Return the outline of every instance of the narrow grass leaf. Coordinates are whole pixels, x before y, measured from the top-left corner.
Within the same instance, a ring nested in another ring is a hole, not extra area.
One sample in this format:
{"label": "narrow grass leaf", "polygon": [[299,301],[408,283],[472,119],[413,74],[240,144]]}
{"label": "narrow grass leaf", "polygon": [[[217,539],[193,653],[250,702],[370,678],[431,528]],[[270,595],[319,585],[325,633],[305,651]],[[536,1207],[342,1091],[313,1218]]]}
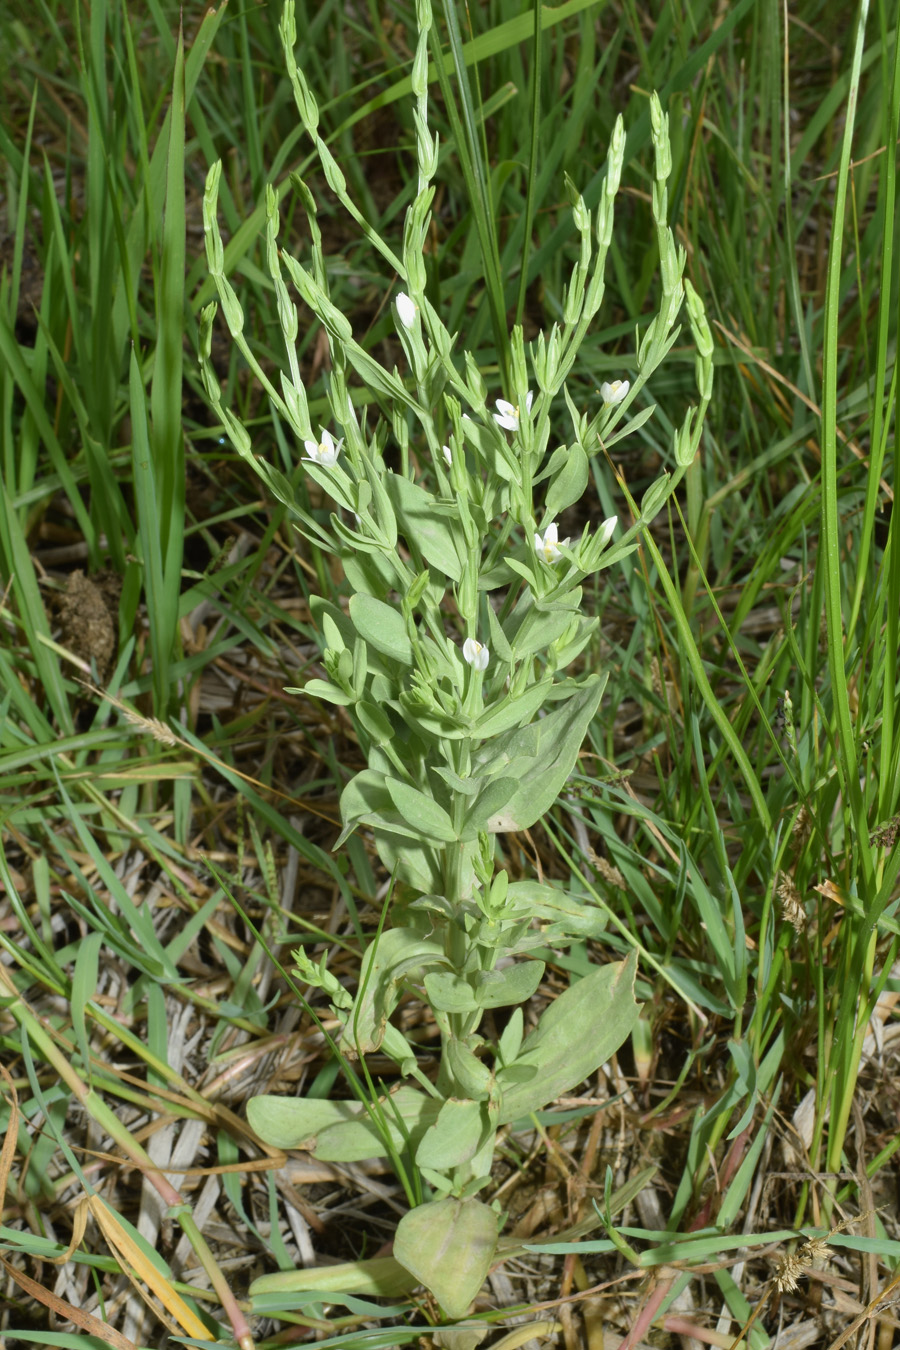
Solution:
{"label": "narrow grass leaf", "polygon": [[73,1027],[81,1056],[83,1071],[90,1078],[91,1060],[85,1013],[87,1003],[96,997],[99,965],[99,955],[103,939],[101,932],[93,931],[79,942],[72,981],[71,1001],[70,1008]]}
{"label": "narrow grass leaf", "polygon": [[159,487],[149,427],[146,394],[136,352],[132,350],[130,362],[130,395],[132,430],[132,465],[139,531],[138,539],[143,566],[143,582],[149,620],[154,704],[157,715],[165,715],[169,702],[170,627],[166,620],[166,606],[167,598],[163,551],[163,523],[160,513]]}
{"label": "narrow grass leaf", "polygon": [[109,1246],[120,1261],[123,1271],[153,1312],[157,1312],[144,1291],[144,1284],[153,1292],[170,1314],[190,1336],[205,1335],[207,1327],[175,1289],[172,1274],[161,1258],[133,1226],[113,1210],[98,1195],[91,1195],[90,1200],[91,1212]]}

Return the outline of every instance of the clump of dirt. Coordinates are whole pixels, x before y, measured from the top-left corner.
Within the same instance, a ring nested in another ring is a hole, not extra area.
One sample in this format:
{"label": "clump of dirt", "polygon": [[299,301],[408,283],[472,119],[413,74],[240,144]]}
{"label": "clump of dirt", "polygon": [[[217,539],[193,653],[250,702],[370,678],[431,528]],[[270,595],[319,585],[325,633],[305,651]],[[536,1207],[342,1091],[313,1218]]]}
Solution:
{"label": "clump of dirt", "polygon": [[93,580],[78,569],[69,574],[66,590],[59,602],[58,613],[62,644],[76,656],[89,663],[94,660],[99,681],[105,685],[115,659],[118,639],[117,628],[118,595],[122,580],[113,574],[99,574]]}

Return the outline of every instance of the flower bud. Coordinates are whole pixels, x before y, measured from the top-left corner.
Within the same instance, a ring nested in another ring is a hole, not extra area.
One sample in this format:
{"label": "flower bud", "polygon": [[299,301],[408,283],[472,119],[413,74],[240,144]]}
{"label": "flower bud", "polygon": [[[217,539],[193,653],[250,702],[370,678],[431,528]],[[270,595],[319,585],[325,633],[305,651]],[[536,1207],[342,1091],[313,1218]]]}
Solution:
{"label": "flower bud", "polygon": [[416,319],[416,307],[414,303],[405,292],[399,292],[396,297],[395,302],[398,317],[404,328],[410,331],[413,329]]}

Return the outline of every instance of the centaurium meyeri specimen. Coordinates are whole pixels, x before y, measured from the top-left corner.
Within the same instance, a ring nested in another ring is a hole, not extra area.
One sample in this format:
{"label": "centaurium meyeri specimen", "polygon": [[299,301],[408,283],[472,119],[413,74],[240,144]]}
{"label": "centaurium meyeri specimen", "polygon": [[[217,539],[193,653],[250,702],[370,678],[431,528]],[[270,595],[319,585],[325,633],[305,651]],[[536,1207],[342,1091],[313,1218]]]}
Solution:
{"label": "centaurium meyeri specimen", "polygon": [[[326,968],[304,960],[302,978],[330,1001],[338,1049],[360,1060],[377,1051],[395,1061],[399,1078],[388,1103],[259,1096],[247,1108],[253,1128],[272,1146],[306,1145],[320,1158],[344,1162],[391,1156],[412,1207],[398,1224],[392,1261],[403,1277],[426,1284],[450,1317],[463,1317],[495,1257],[498,1218],[477,1194],[489,1182],[498,1130],[531,1114],[596,1071],[628,1034],[635,1020],[632,961],[597,966],[553,1001],[526,1038],[522,1011],[545,970],[533,948],[602,934],[607,920],[584,891],[530,878],[513,881],[498,863],[498,837],[534,826],[563,790],[603,691],[605,675],[573,665],[594,640],[599,620],[583,611],[583,582],[637,547],[639,534],[667,499],[697,453],[712,380],[712,341],[701,302],[683,275],[686,258],[667,223],[668,125],[656,95],[650,99],[655,171],[652,205],[662,276],[660,308],[629,362],[635,378],[604,385],[595,416],[580,411],[565,384],[603,300],[605,267],[625,149],[624,124],[617,121],[596,212],[569,186],[580,249],[560,319],[527,348],[519,326],[509,334],[509,385],[517,402],[497,399],[492,413],[477,353],[461,351],[426,293],[425,249],[439,148],[428,123],[429,0],[415,0],[419,33],[412,74],[418,179],[398,255],[361,216],[322,134],[316,100],[295,58],[294,7],[288,0],[280,29],[298,112],[335,198],[356,220],[401,287],[394,302],[406,373],[380,365],[333,301],[312,192],[298,177],[291,180],[310,225],[312,257],[306,264],[278,247],[279,200],[267,191],[266,256],[288,360],[279,384],[269,379],[243,336],[244,314],[226,275],[216,210],[221,165],[210,170],[204,202],[207,256],[228,328],[286,430],[305,451],[305,472],[333,504],[328,519],[257,447],[223,398],[209,359],[215,305],[201,315],[201,360],[205,387],[237,452],[259,473],[303,536],[341,561],[350,601],[312,600],[326,678],[309,679],[304,692],[347,709],[368,762],[342,789],[340,839],[361,828],[395,887],[398,920],[365,949],[350,1005]],[[583,497],[593,456],[634,401],[669,350],[684,300],[697,352],[698,402],[675,432],[670,468],[630,510],[634,523],[613,543],[615,517],[560,542],[557,521]],[[314,437],[297,351],[298,317],[287,281],[322,325],[331,352],[326,397],[340,437]],[[441,1042],[436,1080],[424,1080],[414,1049],[390,1017],[407,989],[429,1004]],[[510,1009],[495,1040],[481,1027],[486,1009]],[[365,413],[350,395],[350,372],[365,386]]]}

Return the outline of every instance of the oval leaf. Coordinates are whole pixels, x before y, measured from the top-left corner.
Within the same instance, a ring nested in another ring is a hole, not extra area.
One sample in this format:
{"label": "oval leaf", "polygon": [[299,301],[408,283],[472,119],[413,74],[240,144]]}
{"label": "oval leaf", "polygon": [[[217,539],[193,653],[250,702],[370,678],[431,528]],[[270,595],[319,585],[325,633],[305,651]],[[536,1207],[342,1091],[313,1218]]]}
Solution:
{"label": "oval leaf", "polygon": [[392,473],[386,475],[385,486],[407,541],[418,549],[425,561],[453,580],[460,581],[461,565],[454,539],[454,523],[451,517],[445,514],[434,496],[423,488],[400,475]]}
{"label": "oval leaf", "polygon": [[544,509],[554,518],[564,510],[582,497],[588,482],[588,458],[582,446],[576,443],[569,450],[567,461],[559,474],[555,477],[548,490]]}
{"label": "oval leaf", "polygon": [[462,1318],[481,1288],[494,1260],[497,1238],[497,1220],[492,1210],[476,1199],[459,1200],[447,1198],[419,1206],[402,1217],[397,1229],[394,1244],[394,1257],[434,1295],[448,1316],[453,1319]]}
{"label": "oval leaf", "polygon": [[350,616],[357,633],[378,652],[407,666],[413,666],[413,654],[404,620],[399,610],[367,594],[359,593],[351,597],[349,605]]}
{"label": "oval leaf", "polygon": [[544,1012],[536,1028],[525,1040],[515,1063],[515,1068],[532,1067],[537,1071],[530,1081],[509,1084],[500,1073],[503,1093],[499,1124],[505,1124],[527,1115],[569,1091],[592,1074],[620,1047],[632,1030],[639,1012],[633,993],[637,957],[633,953],[626,961],[598,967],[571,986]]}
{"label": "oval leaf", "polygon": [[433,798],[398,780],[387,778],[385,784],[394,805],[406,824],[420,833],[423,838],[444,842],[454,842],[458,837],[448,813]]}

